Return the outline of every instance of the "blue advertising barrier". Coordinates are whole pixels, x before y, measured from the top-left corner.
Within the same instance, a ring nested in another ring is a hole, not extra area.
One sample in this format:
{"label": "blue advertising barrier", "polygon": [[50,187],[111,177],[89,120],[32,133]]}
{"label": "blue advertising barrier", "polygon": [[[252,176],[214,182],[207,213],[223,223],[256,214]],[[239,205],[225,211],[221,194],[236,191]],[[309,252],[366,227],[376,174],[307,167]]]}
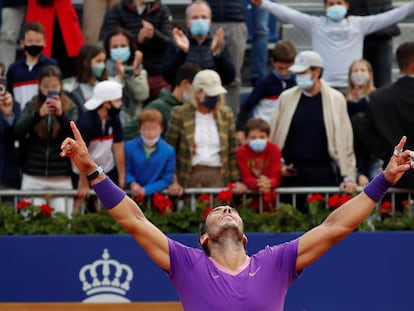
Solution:
{"label": "blue advertising barrier", "polygon": [[[154,264],[130,236],[124,235],[107,235],[87,236],[0,236],[0,302],[81,302],[164,301],[177,301],[178,297],[166,274]],[[412,268],[414,261],[414,232],[381,232],[379,233],[354,233],[330,250],[314,264],[305,270],[300,278],[291,286],[287,298],[285,310],[290,311],[334,310],[338,311],[395,310],[402,311],[414,310],[413,289],[414,272]],[[300,234],[271,234],[249,233],[248,253],[252,254],[267,245],[278,244],[296,238]],[[177,234],[169,236],[187,245],[196,247],[196,234]]]}

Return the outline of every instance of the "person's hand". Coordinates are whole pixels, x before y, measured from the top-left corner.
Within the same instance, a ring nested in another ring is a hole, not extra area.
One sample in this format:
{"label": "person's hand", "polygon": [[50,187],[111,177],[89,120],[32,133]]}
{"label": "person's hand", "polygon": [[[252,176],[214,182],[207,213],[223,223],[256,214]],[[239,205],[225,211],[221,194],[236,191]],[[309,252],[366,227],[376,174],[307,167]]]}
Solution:
{"label": "person's hand", "polygon": [[357,181],[358,185],[362,187],[366,186],[369,182],[369,181],[368,177],[362,174],[358,176]]}
{"label": "person's hand", "polygon": [[118,56],[118,57],[115,64],[115,68],[117,72],[117,74],[120,80],[122,81],[124,80],[125,72],[125,67],[121,60],[120,56]]}
{"label": "person's hand", "polygon": [[357,184],[353,181],[347,181],[345,182],[341,182],[340,186],[339,187],[341,191],[346,193],[351,194],[355,192],[357,188]]}
{"label": "person's hand", "polygon": [[271,189],[271,184],[270,180],[267,176],[263,175],[260,175],[258,179],[258,183],[257,183],[259,190],[260,193],[266,193],[270,191]]}
{"label": "person's hand", "polygon": [[77,190],[77,198],[79,199],[83,199],[87,197],[89,197],[89,193],[90,187],[86,177],[82,178],[79,178],[79,180]]}
{"label": "person's hand", "polygon": [[144,20],[143,22],[142,20],[142,27],[139,32],[138,37],[138,42],[142,44],[145,40],[153,38],[155,32],[154,27],[150,22]]}
{"label": "person's hand", "polygon": [[233,193],[238,195],[243,194],[247,191],[247,187],[244,183],[238,182],[234,182],[233,185],[232,191]]}
{"label": "person's hand", "polygon": [[136,50],[134,54],[134,59],[133,63],[134,73],[135,76],[139,76],[141,72],[141,67],[143,58],[143,54],[141,51],[137,50]]}
{"label": "person's hand", "polygon": [[4,95],[0,95],[0,109],[3,114],[4,117],[8,117],[12,116],[13,110],[13,100],[12,95],[8,92],[7,91]]}
{"label": "person's hand", "polygon": [[411,168],[414,168],[414,152],[409,150],[403,151],[407,138],[403,136],[398,144],[395,148],[392,156],[383,173],[386,180],[391,183],[394,184],[400,179],[405,172]]}
{"label": "person's hand", "polygon": [[262,0],[251,0],[251,3],[255,5],[260,6],[262,4]]}
{"label": "person's hand", "polygon": [[220,53],[222,45],[224,41],[224,32],[222,28],[218,28],[216,32],[213,39],[211,46],[211,50],[213,55],[216,55]]}
{"label": "person's hand", "polygon": [[190,47],[190,43],[187,37],[183,31],[177,28],[174,28],[172,32],[172,37],[175,44],[179,49],[186,53],[188,53],[189,47]]}
{"label": "person's hand", "polygon": [[44,117],[48,115],[52,115],[61,116],[63,112],[61,100],[59,96],[56,96],[52,97],[48,97],[41,106],[39,110],[39,116]]}
{"label": "person's hand", "polygon": [[70,158],[74,165],[78,168],[81,173],[87,174],[95,170],[98,166],[93,160],[90,155],[87,147],[74,121],[70,121],[70,126],[74,135],[74,139],[69,137],[64,140],[61,145],[61,151],[60,156]]}
{"label": "person's hand", "polygon": [[282,177],[288,177],[297,176],[297,172],[296,171],[293,163],[292,163],[288,165],[282,164],[281,173]]}
{"label": "person's hand", "polygon": [[168,188],[167,190],[169,195],[173,196],[177,196],[179,197],[183,194],[184,190],[182,186],[180,185],[176,176],[175,175],[173,181],[171,184]]}

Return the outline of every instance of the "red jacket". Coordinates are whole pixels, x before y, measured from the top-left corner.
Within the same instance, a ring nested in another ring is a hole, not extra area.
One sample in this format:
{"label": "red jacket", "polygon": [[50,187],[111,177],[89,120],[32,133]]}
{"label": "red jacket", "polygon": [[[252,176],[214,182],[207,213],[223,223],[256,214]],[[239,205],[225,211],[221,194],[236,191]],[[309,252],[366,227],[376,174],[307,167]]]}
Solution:
{"label": "red jacket", "polygon": [[72,4],[71,0],[55,0],[52,7],[43,7],[37,4],[37,0],[28,0],[25,22],[27,23],[36,21],[40,23],[45,27],[46,37],[46,45],[43,51],[43,54],[49,57],[51,57],[54,20],[57,15],[59,24],[65,45],[68,57],[77,57],[79,50],[85,42],[80,25],[77,14]]}
{"label": "red jacket", "polygon": [[[280,185],[281,177],[281,152],[277,145],[268,141],[264,150],[259,153],[254,152],[247,143],[238,148],[236,156],[242,182],[251,190],[258,191],[257,179],[261,175],[267,176],[270,180],[272,189],[276,188]],[[264,210],[274,210],[276,199],[274,196],[269,203],[265,202],[263,203]],[[250,205],[251,208],[258,209],[258,198],[253,198],[253,201]]]}

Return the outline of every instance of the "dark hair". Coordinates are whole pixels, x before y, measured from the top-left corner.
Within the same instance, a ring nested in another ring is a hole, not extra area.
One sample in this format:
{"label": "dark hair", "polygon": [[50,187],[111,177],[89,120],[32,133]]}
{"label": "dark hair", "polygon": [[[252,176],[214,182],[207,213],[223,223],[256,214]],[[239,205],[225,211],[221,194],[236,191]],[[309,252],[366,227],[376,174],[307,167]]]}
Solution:
{"label": "dark hair", "polygon": [[127,62],[129,65],[133,63],[134,57],[134,53],[137,49],[137,47],[135,39],[131,32],[126,29],[121,27],[118,27],[110,31],[105,40],[104,45],[105,50],[107,55],[110,55],[110,41],[113,36],[118,35],[122,35],[126,37],[128,41],[128,43],[131,53],[130,57]]}
{"label": "dark hair", "polygon": [[270,135],[270,126],[267,122],[262,119],[258,118],[252,118],[248,120],[245,126],[245,135],[247,136],[250,132],[254,130],[258,130],[262,132],[264,132],[268,135]]}
{"label": "dark hair", "polygon": [[200,248],[202,249],[207,256],[210,256],[210,253],[208,248],[207,243],[201,244],[200,238],[206,233],[206,219],[207,217],[204,218],[202,218],[199,225],[198,240]]}
{"label": "dark hair", "polygon": [[289,41],[283,40],[278,42],[277,42],[274,47],[270,52],[270,56],[273,62],[278,62],[293,63],[297,53],[295,46]]}
{"label": "dark hair", "polygon": [[[82,46],[76,59],[75,69],[76,75],[76,80],[81,83],[88,83],[94,77],[92,71],[90,64],[92,59],[101,53],[105,53],[104,48],[97,44],[87,43]],[[107,80],[107,75],[106,70],[104,70],[101,80]]]}
{"label": "dark hair", "polygon": [[31,31],[43,34],[44,37],[45,35],[45,29],[43,25],[41,23],[37,22],[32,22],[25,24],[22,28],[21,35],[21,39],[24,39],[26,34],[30,31]]}
{"label": "dark hair", "polygon": [[197,64],[189,63],[185,63],[180,66],[180,67],[176,75],[175,80],[175,86],[176,86],[180,85],[183,80],[188,80],[190,84],[193,82],[194,77],[201,69],[201,67]]}
{"label": "dark hair", "polygon": [[44,78],[51,77],[55,77],[62,81],[62,75],[61,71],[58,66],[52,65],[48,65],[41,69],[38,81],[41,82]]}
{"label": "dark hair", "polygon": [[409,65],[414,62],[414,41],[408,41],[410,42],[405,42],[398,46],[397,50],[396,51],[396,58],[400,71],[404,71],[408,69]]}

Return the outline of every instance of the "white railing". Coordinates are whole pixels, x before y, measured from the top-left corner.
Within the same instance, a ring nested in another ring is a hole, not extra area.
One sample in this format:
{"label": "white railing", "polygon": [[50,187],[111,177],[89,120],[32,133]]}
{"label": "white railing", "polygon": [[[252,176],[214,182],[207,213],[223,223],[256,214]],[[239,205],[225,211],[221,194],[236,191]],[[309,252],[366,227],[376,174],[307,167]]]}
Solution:
{"label": "white railing", "polygon": [[[16,207],[18,202],[23,199],[29,200],[37,197],[50,198],[62,197],[65,198],[66,205],[65,210],[69,212],[68,204],[73,202],[73,198],[76,196],[77,190],[71,190],[0,190],[0,203],[10,203]],[[305,194],[320,194],[325,197],[325,203],[331,194],[337,194],[339,191],[338,187],[299,187],[285,188],[281,187],[274,190],[278,194],[277,199],[277,205],[281,205],[280,196],[285,195],[291,196],[291,205],[296,208],[297,206],[297,196]],[[191,204],[191,208],[195,210],[195,204],[197,197],[201,194],[206,194],[210,195],[210,202],[214,202],[216,195],[221,192],[224,188],[186,188],[183,194],[190,199]],[[410,210],[414,209],[413,201],[414,191],[413,189],[408,189],[390,188],[388,192],[391,196],[390,202],[391,201],[393,208],[395,208],[396,194],[403,194],[407,195],[407,201],[410,205]],[[263,198],[260,194],[259,201],[259,212],[263,213]],[[147,208],[151,208],[151,200],[146,201]],[[91,189],[90,196],[96,196],[94,192]],[[248,191],[247,194],[251,194],[256,192]],[[357,192],[362,191],[362,188],[358,188]]]}

